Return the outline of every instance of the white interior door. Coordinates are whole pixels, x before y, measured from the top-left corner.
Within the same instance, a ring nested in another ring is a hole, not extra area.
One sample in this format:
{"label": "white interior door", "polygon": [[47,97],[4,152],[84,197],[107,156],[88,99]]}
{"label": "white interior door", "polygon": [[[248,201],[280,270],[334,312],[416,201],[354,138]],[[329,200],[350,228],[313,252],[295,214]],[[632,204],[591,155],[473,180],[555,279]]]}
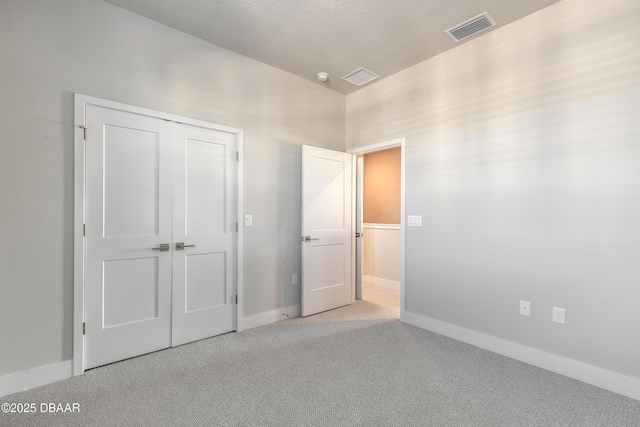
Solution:
{"label": "white interior door", "polygon": [[235,330],[236,307],[235,300],[235,221],[236,135],[220,131],[181,125],[174,125],[174,259],[172,345],[174,346]]}
{"label": "white interior door", "polygon": [[302,301],[301,308],[302,316],[307,316],[346,305],[352,302],[352,172],[352,155],[345,153],[304,145],[302,149],[303,192],[302,223],[303,234],[302,241]]}
{"label": "white interior door", "polygon": [[[93,106],[86,106],[86,125],[89,130],[86,143],[86,261],[85,294],[86,350],[85,367],[90,368],[170,346],[172,252],[168,250],[172,239],[172,124],[161,120],[115,110]],[[158,250],[161,244],[167,245],[166,251]]]}

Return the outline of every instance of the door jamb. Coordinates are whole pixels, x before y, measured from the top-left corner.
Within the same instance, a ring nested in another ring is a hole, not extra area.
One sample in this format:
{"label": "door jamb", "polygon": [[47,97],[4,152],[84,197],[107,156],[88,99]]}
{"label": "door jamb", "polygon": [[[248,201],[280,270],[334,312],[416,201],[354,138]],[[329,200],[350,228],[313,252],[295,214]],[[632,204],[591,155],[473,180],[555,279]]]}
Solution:
{"label": "door jamb", "polygon": [[187,125],[226,132],[236,135],[238,157],[236,183],[236,219],[238,226],[236,237],[236,292],[238,296],[238,303],[236,309],[236,331],[240,332],[244,329],[243,324],[243,258],[244,224],[241,220],[244,216],[243,202],[244,198],[244,130],[177,115],[111,101],[75,93],[74,100],[74,237],[73,322],[73,345],[72,374],[75,376],[84,373],[84,337],[83,333],[84,311],[84,281],[85,249],[84,245],[85,203],[86,184],[85,179],[86,168],[85,153],[85,116],[86,106],[91,105],[123,111],[180,123]]}
{"label": "door jamb", "polygon": [[[396,147],[401,147],[401,210],[400,214],[401,220],[401,241],[400,264],[400,321],[405,322],[405,230],[406,226],[405,222],[405,181],[406,137],[399,138],[374,144],[368,145],[347,150],[347,152],[354,155],[354,166],[356,163],[356,157],[365,154]],[[355,179],[353,184],[354,203],[352,203],[352,216],[355,222],[356,213],[355,200],[357,188]],[[355,261],[353,264],[353,277],[354,297],[356,284],[355,279]],[[356,245],[355,238],[355,233],[352,233],[353,246],[354,250],[354,258]],[[353,230],[357,229],[354,225]],[[354,174],[356,173],[354,167]]]}

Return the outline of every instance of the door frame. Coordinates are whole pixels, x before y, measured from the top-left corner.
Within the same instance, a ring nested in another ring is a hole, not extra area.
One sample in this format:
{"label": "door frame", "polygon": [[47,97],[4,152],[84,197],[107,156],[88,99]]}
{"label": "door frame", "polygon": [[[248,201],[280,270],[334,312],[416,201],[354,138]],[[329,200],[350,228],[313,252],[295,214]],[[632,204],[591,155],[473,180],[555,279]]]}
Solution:
{"label": "door frame", "polygon": [[401,147],[401,209],[400,214],[401,220],[400,227],[401,237],[400,266],[400,321],[405,322],[405,230],[406,226],[405,213],[405,191],[406,137],[401,137],[396,139],[350,149],[346,152],[353,154],[353,176],[352,209],[353,227],[354,233],[352,233],[353,254],[353,267],[352,271],[353,287],[353,295],[352,299],[355,300],[357,283],[355,270],[357,261],[356,257],[360,257],[360,265],[362,260],[362,253],[356,253],[356,243],[355,230],[357,230],[356,217],[356,201],[358,197],[362,197],[363,186],[357,184],[357,160],[361,155],[396,147]]}
{"label": "door frame", "polygon": [[238,224],[238,229],[236,235],[236,271],[238,303],[236,309],[236,332],[243,331],[243,254],[244,224],[241,220],[244,216],[243,202],[244,198],[244,130],[191,118],[130,105],[75,93],[74,100],[74,236],[73,317],[73,348],[72,371],[74,376],[82,374],[84,370],[84,358],[85,352],[83,328],[85,306],[84,301],[85,251],[84,226],[86,217],[85,198],[86,189],[85,176],[86,171],[85,150],[85,116],[86,106],[90,105],[133,113],[192,126],[226,132],[236,135],[238,158],[236,176],[236,220]]}

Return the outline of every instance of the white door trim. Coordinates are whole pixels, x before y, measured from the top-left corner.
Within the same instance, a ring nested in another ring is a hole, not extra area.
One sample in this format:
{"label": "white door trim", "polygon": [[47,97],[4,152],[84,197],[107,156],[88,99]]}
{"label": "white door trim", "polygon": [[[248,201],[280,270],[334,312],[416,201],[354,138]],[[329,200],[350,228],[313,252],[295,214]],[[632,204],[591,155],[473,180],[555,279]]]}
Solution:
{"label": "white door trim", "polygon": [[355,208],[355,215],[352,215],[354,219],[352,227],[354,234],[360,235],[360,239],[356,236],[352,263],[355,267],[354,276],[352,280],[353,288],[353,299],[352,304],[357,299],[362,299],[362,295],[363,263],[362,251],[363,245],[363,217],[364,199],[363,195],[364,191],[363,181],[364,173],[363,169],[364,161],[364,156],[360,155],[353,155],[353,162],[355,189],[353,196]]}
{"label": "white door trim", "polygon": [[[400,321],[405,322],[405,230],[406,226],[405,222],[405,174],[406,138],[403,137],[348,150],[346,151],[356,156],[361,155],[395,147],[401,147],[401,222],[400,227],[401,233],[400,274]],[[352,206],[353,212],[353,218],[355,218],[355,202]],[[355,233],[353,233],[353,248],[355,248]],[[354,195],[357,190],[354,179]],[[354,279],[354,296],[356,284]]]}
{"label": "white door trim", "polygon": [[74,285],[73,356],[73,375],[81,375],[84,371],[84,344],[83,333],[84,311],[84,273],[85,253],[83,231],[85,220],[85,167],[86,169],[84,139],[85,111],[86,105],[92,105],[119,110],[142,115],[180,123],[187,125],[227,132],[237,135],[238,164],[236,182],[237,205],[236,220],[238,224],[236,269],[238,302],[236,323],[238,332],[243,331],[243,254],[244,224],[240,219],[244,217],[243,201],[244,197],[243,167],[244,161],[244,130],[186,117],[88,96],[76,93],[74,97],[74,250]]}

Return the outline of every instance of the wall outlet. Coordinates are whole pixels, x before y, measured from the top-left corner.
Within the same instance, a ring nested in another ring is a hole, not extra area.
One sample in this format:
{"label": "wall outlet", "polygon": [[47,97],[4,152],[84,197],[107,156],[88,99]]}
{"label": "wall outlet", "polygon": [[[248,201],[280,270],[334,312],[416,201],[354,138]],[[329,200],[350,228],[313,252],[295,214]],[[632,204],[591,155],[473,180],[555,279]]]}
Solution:
{"label": "wall outlet", "polygon": [[291,283],[292,285],[296,285],[298,282],[298,274],[292,274],[292,279]]}
{"label": "wall outlet", "polygon": [[530,302],[526,301],[520,301],[520,315],[530,317]]}
{"label": "wall outlet", "polygon": [[252,225],[252,215],[245,215],[245,226],[247,227],[251,227]]}
{"label": "wall outlet", "polygon": [[422,225],[422,217],[419,215],[410,215],[409,214],[407,224],[408,222],[408,226],[416,226],[421,227]]}
{"label": "wall outlet", "polygon": [[553,314],[552,321],[556,323],[565,324],[565,309],[563,308],[553,307]]}

